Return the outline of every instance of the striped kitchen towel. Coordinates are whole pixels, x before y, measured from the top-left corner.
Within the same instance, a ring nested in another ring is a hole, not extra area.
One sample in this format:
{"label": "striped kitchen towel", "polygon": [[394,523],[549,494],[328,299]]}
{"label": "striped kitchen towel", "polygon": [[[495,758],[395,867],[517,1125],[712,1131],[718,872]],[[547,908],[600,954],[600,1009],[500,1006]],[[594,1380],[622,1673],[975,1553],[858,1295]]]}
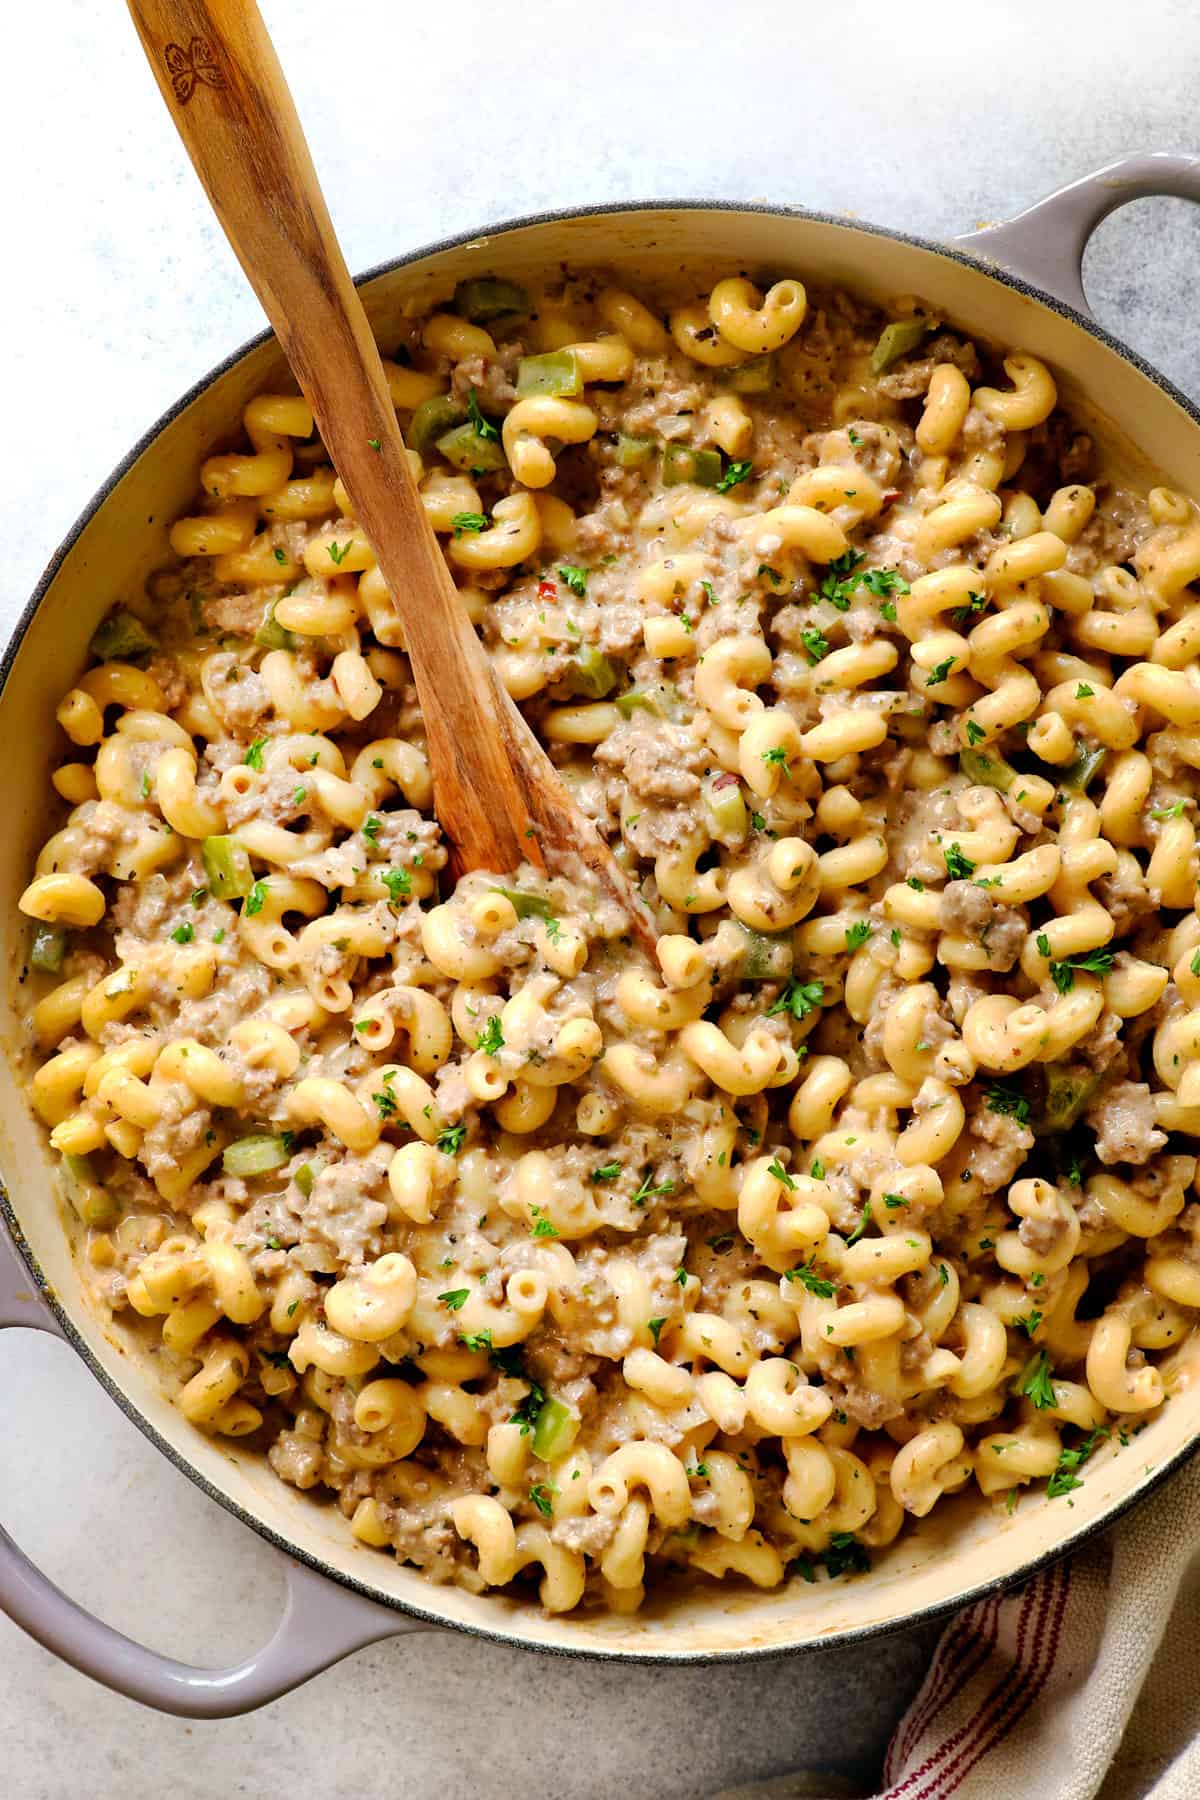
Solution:
{"label": "striped kitchen towel", "polygon": [[[925,1682],[892,1739],[875,1800],[1129,1800],[1200,1800],[1200,1462],[1193,1462],[1157,1497],[1087,1549],[1036,1576],[1014,1594],[982,1600],[961,1612],[944,1632]],[[842,1800],[851,1790],[806,1772],[728,1791],[712,1800],[799,1800],[800,1796]]]}

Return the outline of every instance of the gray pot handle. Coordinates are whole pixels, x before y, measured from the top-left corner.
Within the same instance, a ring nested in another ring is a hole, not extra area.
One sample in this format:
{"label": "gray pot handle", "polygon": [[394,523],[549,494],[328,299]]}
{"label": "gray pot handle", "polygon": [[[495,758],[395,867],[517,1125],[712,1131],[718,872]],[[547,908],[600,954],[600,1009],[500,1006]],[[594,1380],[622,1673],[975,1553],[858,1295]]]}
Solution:
{"label": "gray pot handle", "polygon": [[[192,1718],[213,1719],[245,1714],[289,1692],[342,1658],[373,1642],[425,1627],[421,1622],[350,1591],[287,1556],[287,1597],[280,1624],[267,1645],[240,1663],[223,1669],[194,1668],[138,1644],[85,1611],[49,1580],[0,1527],[0,1609],[45,1648],[106,1687],[161,1711]],[[0,1221],[0,1328],[22,1326],[45,1330],[66,1340],[66,1333],[42,1298]]]}
{"label": "gray pot handle", "polygon": [[1158,151],[1125,157],[1050,194],[1010,220],[951,240],[953,245],[1034,283],[1088,318],[1093,318],[1082,284],[1081,265],[1087,242],[1098,225],[1112,212],[1133,199],[1155,196],[1174,196],[1200,202],[1200,158]]}

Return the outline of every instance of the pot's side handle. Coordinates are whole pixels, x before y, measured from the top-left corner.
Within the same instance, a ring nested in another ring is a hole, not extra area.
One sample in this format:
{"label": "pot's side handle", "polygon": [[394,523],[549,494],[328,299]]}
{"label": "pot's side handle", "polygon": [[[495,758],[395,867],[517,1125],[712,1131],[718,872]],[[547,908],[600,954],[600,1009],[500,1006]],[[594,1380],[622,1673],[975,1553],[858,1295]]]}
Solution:
{"label": "pot's side handle", "polygon": [[953,239],[953,244],[1041,287],[1089,318],[1093,316],[1081,280],[1082,259],[1089,238],[1106,216],[1133,199],[1155,196],[1174,196],[1200,202],[1200,157],[1154,152],[1124,157],[1058,190],[1008,221]]}
{"label": "pot's side handle", "polygon": [[0,1220],[0,1329],[7,1327],[23,1327],[40,1330],[61,1338],[65,1337],[60,1324],[40,1293],[15,1248],[2,1220]]}
{"label": "pot's side handle", "polygon": [[[296,1688],[337,1661],[370,1643],[424,1627],[421,1622],[345,1589],[289,1557],[286,1561],[287,1597],[281,1621],[267,1645],[240,1663],[220,1670],[192,1667],[142,1646],[88,1613],[48,1579],[0,1526],[0,1609],[47,1650],[112,1690],[166,1713],[211,1720],[244,1714]],[[0,1222],[0,1327],[27,1326],[65,1335],[36,1295],[28,1274]]]}

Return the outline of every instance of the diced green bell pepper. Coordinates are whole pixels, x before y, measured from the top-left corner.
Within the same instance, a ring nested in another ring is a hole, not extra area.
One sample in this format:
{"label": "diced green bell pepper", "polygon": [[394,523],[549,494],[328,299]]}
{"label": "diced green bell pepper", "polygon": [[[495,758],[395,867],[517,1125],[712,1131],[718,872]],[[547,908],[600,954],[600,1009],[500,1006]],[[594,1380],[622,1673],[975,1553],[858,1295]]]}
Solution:
{"label": "diced green bell pepper", "polygon": [[89,1158],[65,1153],[61,1159],[61,1176],[64,1195],[83,1224],[96,1229],[104,1229],[115,1223],[119,1215],[119,1208],[116,1201],[96,1179]]}
{"label": "diced green bell pepper", "polygon": [[293,650],[297,645],[297,640],[292,632],[278,623],[275,618],[276,601],[272,601],[267,607],[261,623],[255,633],[254,642],[261,647],[270,650],[284,649]]}
{"label": "diced green bell pepper", "polygon": [[574,693],[583,697],[599,700],[609,695],[619,679],[618,670],[607,656],[591,645],[582,645],[577,649],[565,678]]}
{"label": "diced green bell pepper", "polygon": [[222,835],[206,838],[202,845],[201,856],[210,892],[217,899],[227,899],[247,896],[255,883],[249,856],[243,844],[237,837]]}
{"label": "diced green bell pepper", "polygon": [[709,827],[714,837],[723,843],[740,842],[747,834],[749,818],[740,782],[727,772],[722,771],[706,778],[703,784],[702,796]]}
{"label": "diced green bell pepper", "polygon": [[677,443],[669,443],[664,446],[662,461],[662,480],[664,487],[692,483],[700,486],[715,487],[722,478],[723,466],[719,451],[711,449],[696,449]]}
{"label": "diced green bell pepper", "polygon": [[770,391],[774,378],[774,357],[768,353],[751,359],[745,363],[717,372],[717,384],[729,390],[741,394],[758,394]]}
{"label": "diced green bell pepper", "polygon": [[548,1397],[539,1411],[532,1437],[532,1453],[542,1461],[552,1462],[561,1460],[571,1448],[580,1429],[581,1418],[557,1398]]}
{"label": "diced green bell pepper", "polygon": [[30,957],[31,966],[45,973],[57,973],[61,971],[67,944],[67,934],[64,929],[44,924],[37,924],[34,929],[31,940]]}
{"label": "diced green bell pepper", "polygon": [[156,647],[157,641],[139,619],[125,609],[117,609],[100,624],[92,638],[90,648],[93,655],[99,660],[133,660],[148,653]]}
{"label": "diced green bell pepper", "polygon": [[439,394],[422,401],[414,410],[405,436],[407,445],[422,455],[426,454],[439,437],[466,420],[467,415],[465,406],[448,394]]}
{"label": "diced green bell pepper", "polygon": [[271,1134],[254,1134],[238,1140],[226,1147],[223,1153],[222,1165],[225,1174],[238,1177],[254,1177],[282,1167],[289,1159],[291,1152],[282,1136]]}
{"label": "diced green bell pepper", "polygon": [[743,925],[742,929],[746,940],[745,953],[740,972],[743,980],[751,981],[786,980],[793,974],[794,954],[791,931],[768,935]]}
{"label": "diced green bell pepper", "polygon": [[1065,768],[1060,779],[1060,786],[1074,792],[1085,793],[1090,783],[1103,767],[1107,756],[1107,750],[1102,746],[1092,747],[1080,746],[1072,763]]}
{"label": "diced green bell pepper", "polygon": [[529,311],[529,295],[524,287],[513,281],[492,276],[463,279],[455,288],[453,305],[456,312],[474,323],[484,324],[503,315],[524,314]]}
{"label": "diced green bell pepper", "polygon": [[582,391],[583,382],[574,350],[564,349],[521,358],[518,366],[516,388],[520,397],[535,396],[574,397]]}
{"label": "diced green bell pepper", "polygon": [[472,474],[496,472],[507,467],[507,461],[500,441],[481,437],[472,423],[466,422],[452,428],[437,439],[437,448],[440,454],[456,468]]}
{"label": "diced green bell pepper", "polygon": [[883,373],[902,357],[910,353],[919,346],[932,327],[931,321],[923,315],[915,315],[910,318],[891,321],[883,330],[871,354],[870,367],[872,373],[878,375]]}
{"label": "diced green bell pepper", "polygon": [[635,469],[645,467],[652,459],[657,449],[657,440],[649,436],[636,436],[621,432],[617,436],[614,451],[614,459],[620,468]]}
{"label": "diced green bell pepper", "polygon": [[548,919],[554,916],[553,907],[544,897],[527,893],[517,889],[504,886],[495,886],[488,891],[503,896],[510,901],[519,918],[537,917]]}
{"label": "diced green bell pepper", "polygon": [[1045,1093],[1042,1107],[1035,1120],[1034,1129],[1037,1135],[1048,1135],[1066,1131],[1079,1120],[1099,1087],[1099,1076],[1090,1073],[1081,1065],[1051,1064],[1044,1067]]}
{"label": "diced green bell pepper", "polygon": [[993,750],[963,749],[959,756],[960,770],[970,782],[990,787],[1002,793],[1008,792],[1014,780],[1019,778],[1019,774],[1005,758]]}

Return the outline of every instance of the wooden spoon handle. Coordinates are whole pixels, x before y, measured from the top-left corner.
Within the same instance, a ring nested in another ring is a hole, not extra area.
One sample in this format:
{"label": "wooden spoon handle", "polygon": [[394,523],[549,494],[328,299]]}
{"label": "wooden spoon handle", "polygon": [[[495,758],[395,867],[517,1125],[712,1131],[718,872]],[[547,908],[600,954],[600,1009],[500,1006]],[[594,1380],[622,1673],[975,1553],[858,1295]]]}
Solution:
{"label": "wooden spoon handle", "polygon": [[169,111],[228,238],[283,347],[373,549],[403,625],[427,732],[438,812],[464,867],[502,871],[576,853],[625,908],[642,943],[652,942],[653,928],[596,830],[579,813],[560,778],[509,698],[467,619],[413,481],[374,338],[342,256],[286,81],[254,0],[128,0],[129,9]]}

